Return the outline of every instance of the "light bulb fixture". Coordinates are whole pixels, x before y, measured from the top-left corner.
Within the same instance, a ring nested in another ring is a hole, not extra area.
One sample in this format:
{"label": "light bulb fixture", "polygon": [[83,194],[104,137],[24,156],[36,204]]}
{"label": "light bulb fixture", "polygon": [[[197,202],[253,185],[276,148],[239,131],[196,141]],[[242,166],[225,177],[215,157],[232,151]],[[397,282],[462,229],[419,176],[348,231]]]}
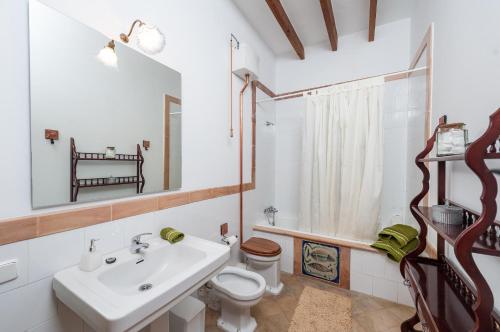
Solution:
{"label": "light bulb fixture", "polygon": [[115,44],[114,40],[111,40],[104,48],[100,50],[97,56],[98,60],[107,66],[114,67],[112,68],[117,68],[118,63],[118,59],[116,54],[115,51]]}
{"label": "light bulb fixture", "polygon": [[120,35],[120,39],[125,43],[129,43],[132,34],[136,25],[138,25],[137,40],[137,44],[139,48],[143,51],[148,54],[156,54],[160,52],[164,49],[165,43],[165,37],[157,27],[152,25],[149,25],[138,19],[133,22],[129,31],[128,34],[122,33]]}

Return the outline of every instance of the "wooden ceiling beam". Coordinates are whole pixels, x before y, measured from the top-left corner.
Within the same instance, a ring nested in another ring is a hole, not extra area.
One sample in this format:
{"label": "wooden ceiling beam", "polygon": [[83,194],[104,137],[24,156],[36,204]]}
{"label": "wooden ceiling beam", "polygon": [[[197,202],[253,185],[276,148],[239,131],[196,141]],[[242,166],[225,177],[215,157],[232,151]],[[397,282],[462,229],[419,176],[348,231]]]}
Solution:
{"label": "wooden ceiling beam", "polygon": [[338,43],[338,37],[335,20],[331,0],[320,0],[321,6],[326,27],[331,45],[332,51],[337,51]]}
{"label": "wooden ceiling beam", "polygon": [[266,0],[266,2],[291,44],[300,59],[305,59],[305,54],[303,45],[299,38],[284,9],[280,1],[281,0]]}
{"label": "wooden ceiling beam", "polygon": [[321,9],[323,12],[323,18],[325,19],[326,31],[328,31],[328,38],[330,38],[330,46],[332,47],[332,51],[336,51],[337,49],[339,39],[337,33],[337,26],[335,23],[335,16],[333,16],[333,9],[331,0],[320,0],[321,5]]}
{"label": "wooden ceiling beam", "polygon": [[370,4],[369,23],[369,35],[368,39],[370,43],[371,42],[374,41],[375,35],[376,22],[377,8],[377,0],[370,0]]}

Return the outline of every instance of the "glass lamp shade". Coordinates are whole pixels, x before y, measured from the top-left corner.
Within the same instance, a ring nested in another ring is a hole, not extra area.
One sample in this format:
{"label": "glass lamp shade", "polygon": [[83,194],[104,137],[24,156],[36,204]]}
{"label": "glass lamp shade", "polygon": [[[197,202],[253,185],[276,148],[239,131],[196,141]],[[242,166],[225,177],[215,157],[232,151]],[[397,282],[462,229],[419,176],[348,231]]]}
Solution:
{"label": "glass lamp shade", "polygon": [[162,51],[165,45],[165,38],[163,34],[154,26],[143,24],[140,28],[137,37],[137,43],[139,48],[143,51],[148,54],[154,54],[158,53]]}
{"label": "glass lamp shade", "polygon": [[107,46],[102,49],[99,52],[97,56],[98,60],[104,64],[104,65],[109,66],[117,69],[117,65],[118,59],[114,49],[109,46]]}

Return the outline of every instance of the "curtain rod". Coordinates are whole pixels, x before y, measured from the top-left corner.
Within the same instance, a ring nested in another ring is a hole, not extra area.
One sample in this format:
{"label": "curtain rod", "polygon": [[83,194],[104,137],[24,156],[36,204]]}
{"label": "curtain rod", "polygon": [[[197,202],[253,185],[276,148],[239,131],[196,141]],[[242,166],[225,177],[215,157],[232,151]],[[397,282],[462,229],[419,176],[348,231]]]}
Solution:
{"label": "curtain rod", "polygon": [[299,90],[278,94],[275,97],[258,100],[257,103],[271,101],[276,101],[295,98],[302,97],[304,92],[308,92],[319,89],[337,85],[374,78],[383,77],[386,82],[407,78],[409,73],[427,70],[427,67],[420,67],[418,68],[412,69],[396,72],[380,75],[367,77],[351,80],[336,83],[305,89]]}

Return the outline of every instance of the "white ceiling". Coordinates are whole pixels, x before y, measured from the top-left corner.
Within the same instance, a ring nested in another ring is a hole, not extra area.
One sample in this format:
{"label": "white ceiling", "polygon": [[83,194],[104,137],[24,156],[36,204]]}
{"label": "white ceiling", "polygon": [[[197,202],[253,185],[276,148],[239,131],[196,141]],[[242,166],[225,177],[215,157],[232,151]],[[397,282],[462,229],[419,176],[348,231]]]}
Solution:
{"label": "white ceiling", "polygon": [[[313,45],[328,40],[328,36],[323,17],[319,0],[280,0],[291,22],[304,46]],[[275,54],[287,53],[293,50],[287,38],[264,0],[232,0],[255,29],[269,46]],[[370,0],[332,0],[332,3],[338,34],[340,36],[368,29],[369,5]],[[409,17],[413,0],[378,0],[377,25],[383,24]]]}

